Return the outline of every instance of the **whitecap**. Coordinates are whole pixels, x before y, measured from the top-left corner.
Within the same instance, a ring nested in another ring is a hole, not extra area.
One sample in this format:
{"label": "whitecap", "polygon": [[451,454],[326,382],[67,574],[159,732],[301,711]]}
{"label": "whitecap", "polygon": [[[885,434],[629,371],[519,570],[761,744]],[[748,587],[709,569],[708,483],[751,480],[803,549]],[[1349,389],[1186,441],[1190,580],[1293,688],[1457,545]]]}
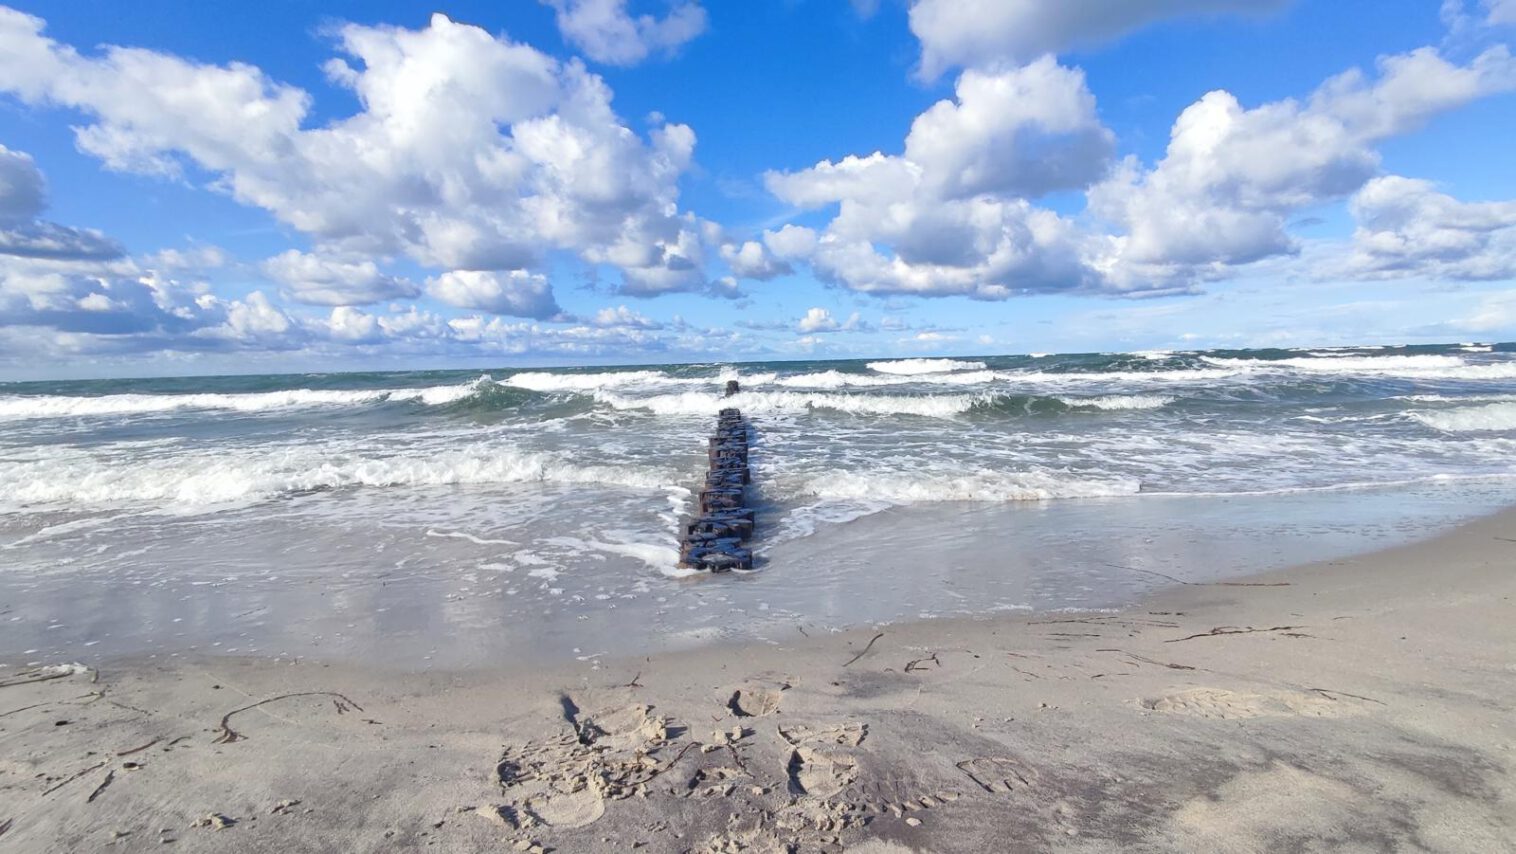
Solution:
{"label": "whitecap", "polygon": [[940,373],[962,370],[982,370],[988,367],[987,363],[976,361],[964,361],[948,359],[911,358],[900,360],[872,362],[866,363],[869,369],[882,373],[905,375]]}

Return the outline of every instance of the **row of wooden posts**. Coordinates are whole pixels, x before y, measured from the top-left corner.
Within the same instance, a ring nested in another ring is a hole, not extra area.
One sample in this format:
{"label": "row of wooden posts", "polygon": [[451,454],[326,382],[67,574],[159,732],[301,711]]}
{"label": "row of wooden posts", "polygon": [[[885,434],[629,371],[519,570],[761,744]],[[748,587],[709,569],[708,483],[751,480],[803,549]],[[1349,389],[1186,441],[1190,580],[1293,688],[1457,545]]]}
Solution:
{"label": "row of wooden posts", "polygon": [[[710,438],[708,448],[709,468],[699,498],[697,516],[686,524],[681,541],[680,562],[682,566],[716,572],[752,569],[752,553],[747,544],[753,533],[755,513],[747,504],[747,486],[752,482],[748,462],[750,426],[737,408],[726,408],[719,412],[716,433]],[[727,382],[725,394],[729,397],[741,391],[738,381]]]}

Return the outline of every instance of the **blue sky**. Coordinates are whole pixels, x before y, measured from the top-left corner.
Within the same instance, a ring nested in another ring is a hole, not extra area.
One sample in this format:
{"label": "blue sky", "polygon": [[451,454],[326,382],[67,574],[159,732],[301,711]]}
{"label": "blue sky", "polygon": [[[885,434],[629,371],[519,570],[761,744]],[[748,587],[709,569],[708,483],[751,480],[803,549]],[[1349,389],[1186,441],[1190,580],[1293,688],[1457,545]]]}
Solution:
{"label": "blue sky", "polygon": [[779,0],[749,4],[688,0],[205,4],[71,1],[0,8],[0,376],[12,378],[371,368],[649,362],[1516,339],[1516,162],[1507,151],[1516,131],[1516,0],[1329,2],[1325,0],[1094,0],[1056,5],[1022,0]]}

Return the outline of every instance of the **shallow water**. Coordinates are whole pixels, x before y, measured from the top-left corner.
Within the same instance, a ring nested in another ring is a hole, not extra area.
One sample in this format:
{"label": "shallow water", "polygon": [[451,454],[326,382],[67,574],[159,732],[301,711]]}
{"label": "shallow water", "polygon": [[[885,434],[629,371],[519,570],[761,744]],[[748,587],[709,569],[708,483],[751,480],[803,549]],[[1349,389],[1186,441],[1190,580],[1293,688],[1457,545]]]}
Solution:
{"label": "shallow water", "polygon": [[[1172,576],[1222,577],[1376,548],[1431,534],[1516,498],[1516,353],[1456,346],[1430,348],[1056,356],[513,372],[284,376],[0,385],[0,658],[13,663],[191,652],[354,658],[398,667],[471,666],[506,657],[581,656],[683,645],[717,637],[769,637],[878,621],[1023,609],[1115,607]],[[761,571],[743,576],[684,578],[675,565],[675,533],[704,467],[703,444],[727,378],[744,382],[737,402],[754,422]]]}

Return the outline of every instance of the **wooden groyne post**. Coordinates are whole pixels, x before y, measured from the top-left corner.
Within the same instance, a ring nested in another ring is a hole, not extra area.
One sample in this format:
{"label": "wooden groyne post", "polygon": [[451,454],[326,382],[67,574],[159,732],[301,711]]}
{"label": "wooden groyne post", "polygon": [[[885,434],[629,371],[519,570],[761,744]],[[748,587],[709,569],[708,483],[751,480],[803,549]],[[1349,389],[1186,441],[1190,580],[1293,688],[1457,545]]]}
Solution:
{"label": "wooden groyne post", "polygon": [[[746,544],[752,536],[755,514],[747,505],[747,487],[752,481],[748,461],[750,427],[738,408],[724,408],[719,413],[715,435],[709,439],[708,450],[709,467],[699,498],[696,517],[686,524],[681,540],[680,565],[715,572],[751,569],[753,565],[751,551]],[[726,383],[726,397],[740,393],[740,385],[735,379]]]}

